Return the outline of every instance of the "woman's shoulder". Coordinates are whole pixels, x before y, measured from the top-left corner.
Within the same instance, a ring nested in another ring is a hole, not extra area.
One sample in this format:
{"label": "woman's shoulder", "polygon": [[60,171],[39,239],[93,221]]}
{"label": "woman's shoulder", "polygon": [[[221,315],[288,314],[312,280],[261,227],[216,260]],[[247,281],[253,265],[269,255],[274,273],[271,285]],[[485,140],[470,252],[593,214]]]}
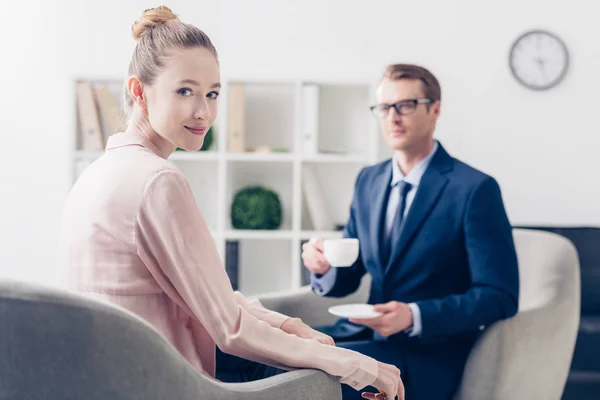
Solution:
{"label": "woman's shoulder", "polygon": [[104,160],[105,172],[115,178],[118,186],[127,191],[134,191],[138,193],[143,193],[147,192],[149,188],[156,186],[169,186],[173,184],[187,183],[187,178],[172,162],[157,155],[146,149],[132,146],[124,151],[115,152],[110,155]]}
{"label": "woman's shoulder", "polygon": [[167,160],[161,159],[162,160],[148,166],[148,168],[145,172],[145,188],[147,189],[151,186],[156,186],[167,187],[184,185],[187,186],[188,182],[187,178],[177,166]]}
{"label": "woman's shoulder", "polygon": [[119,157],[122,162],[129,164],[125,169],[129,171],[135,171],[139,174],[144,176],[146,181],[153,180],[156,176],[165,174],[168,176],[173,176],[179,178],[185,178],[185,175],[170,160],[160,157],[147,149],[138,147],[139,148],[132,148],[129,154],[119,154]]}
{"label": "woman's shoulder", "polygon": [[142,163],[146,166],[147,170],[146,169],[147,174],[153,177],[157,175],[161,175],[166,174],[167,176],[171,176],[179,178],[185,178],[185,176],[177,167],[177,166],[167,159],[162,158],[150,153],[148,156],[149,162]]}
{"label": "woman's shoulder", "polygon": [[152,155],[150,155],[152,162],[144,163],[143,172],[144,178],[142,179],[145,193],[153,189],[155,189],[151,191],[172,190],[175,188],[184,188],[186,191],[189,186],[188,180],[184,173],[174,164],[168,160]]}

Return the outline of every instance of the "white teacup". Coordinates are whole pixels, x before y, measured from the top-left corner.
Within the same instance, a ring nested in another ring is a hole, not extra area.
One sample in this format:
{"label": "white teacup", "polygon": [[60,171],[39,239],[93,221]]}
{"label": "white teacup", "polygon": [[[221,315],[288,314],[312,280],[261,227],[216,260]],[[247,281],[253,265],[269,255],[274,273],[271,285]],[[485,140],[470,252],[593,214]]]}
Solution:
{"label": "white teacup", "polygon": [[345,238],[343,239],[330,239],[324,240],[324,256],[332,267],[351,267],[357,259],[359,254],[359,240],[355,238]]}

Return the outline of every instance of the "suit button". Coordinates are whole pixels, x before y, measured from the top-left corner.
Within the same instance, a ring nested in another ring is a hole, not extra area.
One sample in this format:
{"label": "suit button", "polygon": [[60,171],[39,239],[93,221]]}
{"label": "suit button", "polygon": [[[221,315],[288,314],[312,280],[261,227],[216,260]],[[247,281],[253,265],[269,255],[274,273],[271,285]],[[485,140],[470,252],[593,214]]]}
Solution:
{"label": "suit button", "polygon": [[480,325],[479,328],[480,331],[482,331],[486,328],[485,327],[484,325]]}

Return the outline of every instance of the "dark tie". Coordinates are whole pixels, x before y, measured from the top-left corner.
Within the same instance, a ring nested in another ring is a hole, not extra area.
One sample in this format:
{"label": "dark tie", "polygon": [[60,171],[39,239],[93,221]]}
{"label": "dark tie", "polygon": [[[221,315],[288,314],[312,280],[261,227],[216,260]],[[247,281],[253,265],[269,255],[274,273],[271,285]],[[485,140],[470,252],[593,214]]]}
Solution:
{"label": "dark tie", "polygon": [[398,190],[400,195],[398,207],[394,216],[391,231],[388,238],[386,240],[385,265],[389,262],[392,250],[399,240],[401,231],[403,224],[404,214],[406,207],[406,198],[413,185],[409,183],[401,180],[398,184]]}

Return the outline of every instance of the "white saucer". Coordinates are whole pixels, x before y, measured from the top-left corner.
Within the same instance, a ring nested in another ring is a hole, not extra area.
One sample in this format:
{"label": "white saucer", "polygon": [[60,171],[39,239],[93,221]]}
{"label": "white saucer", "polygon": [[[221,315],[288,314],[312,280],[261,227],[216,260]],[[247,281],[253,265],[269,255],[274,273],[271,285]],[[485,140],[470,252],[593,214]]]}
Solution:
{"label": "white saucer", "polygon": [[340,317],[347,318],[353,318],[366,319],[375,318],[384,314],[377,312],[373,311],[373,305],[365,304],[347,304],[345,305],[340,305],[331,307],[327,310],[332,314]]}

